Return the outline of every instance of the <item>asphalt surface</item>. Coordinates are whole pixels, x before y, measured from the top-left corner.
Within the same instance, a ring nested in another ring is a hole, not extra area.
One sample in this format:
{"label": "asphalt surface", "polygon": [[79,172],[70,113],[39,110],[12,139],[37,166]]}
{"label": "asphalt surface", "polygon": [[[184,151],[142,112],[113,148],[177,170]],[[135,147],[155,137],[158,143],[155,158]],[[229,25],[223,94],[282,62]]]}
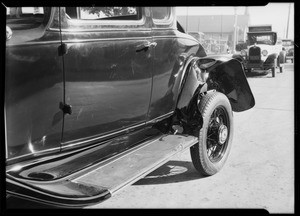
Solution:
{"label": "asphalt surface", "polygon": [[[112,208],[185,208],[201,209],[228,208],[254,208],[265,209],[271,213],[294,213],[294,73],[293,64],[287,63],[283,74],[277,70],[276,77],[272,78],[271,73],[264,75],[249,76],[248,80],[256,101],[255,107],[247,111],[239,113],[234,113],[234,132],[233,145],[228,159],[222,170],[214,176],[206,177],[201,176],[194,168],[188,150],[174,157],[167,163],[134,184],[125,188],[106,201],[96,205],[85,207],[89,209]],[[10,197],[7,201],[7,208],[49,208],[49,207],[27,201],[22,201]]]}

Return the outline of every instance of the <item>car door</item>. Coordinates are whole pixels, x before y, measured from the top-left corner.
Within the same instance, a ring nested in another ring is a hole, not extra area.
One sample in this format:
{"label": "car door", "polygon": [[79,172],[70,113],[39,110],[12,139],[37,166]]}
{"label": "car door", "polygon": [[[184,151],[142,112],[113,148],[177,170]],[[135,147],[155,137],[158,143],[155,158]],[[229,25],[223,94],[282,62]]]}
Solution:
{"label": "car door", "polygon": [[133,7],[67,7],[62,12],[62,41],[66,46],[67,51],[64,57],[65,85],[65,104],[71,106],[72,114],[65,114],[62,144],[62,149],[77,146],[87,145],[112,136],[116,136],[121,132],[144,126],[148,111],[150,99],[152,78],[152,56],[153,50],[149,45],[152,41],[149,17],[145,15],[145,9]]}
{"label": "car door", "polygon": [[178,74],[178,72],[182,71],[181,65],[178,65],[179,55],[184,52],[185,48],[184,46],[180,47],[177,36],[175,32],[176,27],[176,23],[174,15],[171,7],[152,7],[151,10],[152,11],[153,23],[152,30],[153,40],[157,45],[155,49],[154,63],[153,76],[153,88],[151,101],[149,113],[149,120],[170,114],[174,111],[175,107],[176,96],[178,95],[179,78],[181,74]]}
{"label": "car door", "polygon": [[59,31],[53,30],[57,27],[58,13],[55,12],[55,8],[37,7],[11,7],[7,8],[6,29],[5,79],[5,106],[6,154],[7,162],[16,159],[20,159],[51,152],[56,152],[60,151],[60,145],[62,130],[63,114],[59,108],[59,104],[63,99],[63,81],[62,58],[58,54],[57,50],[61,43]]}

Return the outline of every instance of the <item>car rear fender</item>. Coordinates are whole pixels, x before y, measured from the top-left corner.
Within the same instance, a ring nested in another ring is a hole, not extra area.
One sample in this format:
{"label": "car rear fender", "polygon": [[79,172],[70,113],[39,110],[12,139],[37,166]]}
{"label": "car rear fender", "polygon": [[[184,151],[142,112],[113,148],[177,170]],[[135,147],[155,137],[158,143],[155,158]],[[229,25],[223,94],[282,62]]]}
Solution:
{"label": "car rear fender", "polygon": [[209,61],[215,63],[211,67],[207,68],[208,73],[209,71],[209,76],[207,80],[208,90],[215,89],[225,94],[228,98],[232,107],[232,111],[239,112],[247,110],[251,108],[255,105],[255,100],[254,98],[248,82],[245,75],[241,62],[235,59],[219,56],[215,56],[213,59],[209,57],[204,58],[200,60],[200,65]]}
{"label": "car rear fender", "polygon": [[224,93],[228,98],[231,104],[233,111],[238,112],[244,111],[250,109],[255,105],[255,101],[252,92],[248,83],[241,64],[238,60],[222,56],[214,56],[212,57],[207,57],[201,58],[195,57],[190,61],[188,62],[182,82],[176,108],[177,119],[183,124],[185,132],[189,134],[196,133],[198,127],[202,128],[202,117],[198,110],[198,104],[201,99],[201,94],[205,93],[209,90],[215,90]]}

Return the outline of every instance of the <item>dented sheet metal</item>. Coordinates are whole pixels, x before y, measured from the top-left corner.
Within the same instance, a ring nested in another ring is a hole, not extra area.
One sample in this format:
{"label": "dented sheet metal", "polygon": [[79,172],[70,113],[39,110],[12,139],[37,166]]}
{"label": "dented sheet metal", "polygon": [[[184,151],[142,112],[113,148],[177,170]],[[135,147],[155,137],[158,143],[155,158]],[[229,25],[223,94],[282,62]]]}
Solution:
{"label": "dented sheet metal", "polygon": [[255,100],[245,75],[243,68],[241,64],[238,60],[230,58],[219,56],[207,57],[200,60],[199,61],[200,64],[208,61],[215,61],[216,63],[206,70],[209,72],[209,77],[207,82],[208,84],[208,90],[215,88],[225,94],[228,98],[231,104],[233,111],[238,112],[244,111],[252,108],[255,104]]}

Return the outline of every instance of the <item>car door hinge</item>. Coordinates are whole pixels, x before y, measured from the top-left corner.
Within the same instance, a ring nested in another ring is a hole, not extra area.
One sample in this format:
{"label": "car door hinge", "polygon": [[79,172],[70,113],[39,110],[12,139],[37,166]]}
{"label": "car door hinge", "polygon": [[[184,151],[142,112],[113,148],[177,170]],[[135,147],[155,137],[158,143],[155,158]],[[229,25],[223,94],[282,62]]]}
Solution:
{"label": "car door hinge", "polygon": [[67,54],[68,50],[67,44],[63,43],[60,45],[59,44],[58,50],[58,54],[59,56],[63,56],[63,55]]}
{"label": "car door hinge", "polygon": [[72,106],[64,103],[62,102],[60,102],[59,107],[63,112],[65,114],[70,114],[68,115],[72,114]]}

